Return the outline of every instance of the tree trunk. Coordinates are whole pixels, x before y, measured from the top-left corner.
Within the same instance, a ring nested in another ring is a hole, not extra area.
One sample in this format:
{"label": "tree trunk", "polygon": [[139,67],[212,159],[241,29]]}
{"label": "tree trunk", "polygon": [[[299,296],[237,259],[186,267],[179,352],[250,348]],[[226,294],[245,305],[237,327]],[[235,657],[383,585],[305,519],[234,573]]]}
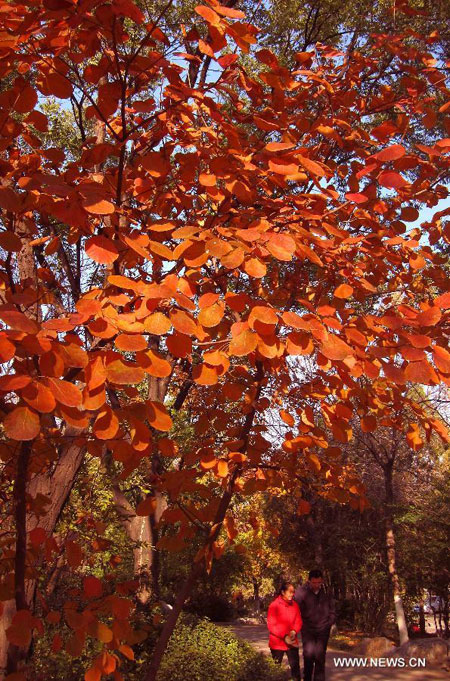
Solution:
{"label": "tree trunk", "polygon": [[[26,491],[28,496],[35,497],[39,494],[48,498],[50,503],[46,514],[38,518],[31,512],[26,513],[26,527],[27,533],[39,526],[49,534],[54,531],[62,510],[69,496],[84,457],[84,448],[71,442],[63,447],[60,457],[52,473],[46,471],[36,474],[28,484]],[[6,631],[11,624],[16,608],[15,598],[5,602],[0,627],[0,679],[7,666],[7,659],[12,659],[15,653],[14,648],[9,642],[6,636]],[[26,606],[33,612],[37,584],[36,580],[27,579],[25,583],[25,598]],[[70,439],[81,432],[67,427],[65,434]]]}
{"label": "tree trunk", "polygon": [[133,551],[134,563],[134,575],[139,581],[139,587],[137,591],[137,599],[143,605],[148,602],[151,594],[150,588],[150,575],[153,557],[152,548],[153,535],[152,528],[149,516],[140,516],[136,515],[135,510],[124,494],[117,485],[113,487],[114,497],[116,508],[124,529],[134,545]]}
{"label": "tree trunk", "polygon": [[399,577],[397,572],[396,561],[395,536],[394,528],[393,509],[394,494],[393,491],[393,461],[391,460],[383,467],[385,482],[385,529],[387,560],[389,573],[392,586],[397,626],[398,628],[400,645],[407,642],[409,639],[405,614],[402,600]]}

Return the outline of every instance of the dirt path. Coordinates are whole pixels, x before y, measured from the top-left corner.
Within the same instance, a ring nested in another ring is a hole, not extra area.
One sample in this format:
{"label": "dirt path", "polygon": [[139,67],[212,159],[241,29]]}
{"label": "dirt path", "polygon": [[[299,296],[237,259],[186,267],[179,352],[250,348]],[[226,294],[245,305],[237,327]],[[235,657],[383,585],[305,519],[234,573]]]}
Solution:
{"label": "dirt path", "polygon": [[[339,665],[348,658],[365,660],[364,657],[346,653],[331,648],[328,649],[326,666],[327,672],[327,681],[361,681],[368,679],[375,681],[450,681],[450,672],[434,667],[422,668],[412,668],[408,667],[400,668],[350,667],[344,668]],[[236,635],[250,643],[258,651],[268,654],[268,637],[265,625],[222,625],[229,627]]]}

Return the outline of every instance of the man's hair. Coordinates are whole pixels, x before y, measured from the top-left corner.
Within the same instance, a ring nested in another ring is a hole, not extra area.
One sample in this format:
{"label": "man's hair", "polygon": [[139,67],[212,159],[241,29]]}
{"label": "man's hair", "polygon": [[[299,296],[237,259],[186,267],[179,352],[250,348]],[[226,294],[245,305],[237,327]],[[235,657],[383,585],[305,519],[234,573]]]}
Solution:
{"label": "man's hair", "polygon": [[321,570],[319,569],[314,569],[309,572],[309,579],[318,578],[323,578],[323,574]]}

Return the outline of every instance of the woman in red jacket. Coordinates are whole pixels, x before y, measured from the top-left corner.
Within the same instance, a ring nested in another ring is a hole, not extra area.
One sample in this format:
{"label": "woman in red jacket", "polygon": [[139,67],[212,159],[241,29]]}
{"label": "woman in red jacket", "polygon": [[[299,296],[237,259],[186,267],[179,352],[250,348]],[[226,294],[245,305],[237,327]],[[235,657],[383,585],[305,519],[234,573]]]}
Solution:
{"label": "woman in red jacket", "polygon": [[294,681],[301,681],[299,654],[298,646],[299,646],[297,635],[301,629],[302,625],[302,621],[300,611],[297,604],[293,599],[295,590],[292,583],[286,581],[282,583],[278,597],[270,604],[268,612],[267,623],[269,631],[269,646],[273,659],[280,665],[286,651]]}

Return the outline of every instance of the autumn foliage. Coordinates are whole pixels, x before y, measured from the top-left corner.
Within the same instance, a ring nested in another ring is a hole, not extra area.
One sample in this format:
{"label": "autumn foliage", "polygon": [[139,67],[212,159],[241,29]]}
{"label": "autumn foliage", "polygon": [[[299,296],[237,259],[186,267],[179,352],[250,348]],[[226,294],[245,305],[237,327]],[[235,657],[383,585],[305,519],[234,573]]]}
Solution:
{"label": "autumn foliage", "polygon": [[[116,594],[85,570],[83,553],[74,539],[64,546],[47,511],[54,500],[38,484],[70,457],[94,456],[111,461],[119,482],[148,460],[151,494],[143,494],[136,511],[141,517],[155,513],[155,495],[163,495],[169,504],[160,521],[175,528],[158,542],[158,550],[179,550],[200,531],[205,538],[194,565],[192,579],[234,540],[232,517],[227,514],[233,494],[287,491],[298,498],[300,514],[309,512],[302,495],[302,478],[314,478],[322,496],[365,509],[364,491],[353,471],[342,463],[340,447],[350,441],[355,423],[366,433],[382,426],[401,429],[414,449],[434,432],[446,439],[445,427],[411,400],[409,384],[449,384],[448,313],[450,302],[442,256],[435,245],[450,238],[443,213],[418,226],[419,209],[444,199],[450,141],[440,133],[449,104],[445,81],[433,55],[433,37],[377,35],[365,50],[340,51],[319,44],[314,51],[298,53],[295,71],[284,67],[270,50],[257,48],[257,31],[238,9],[211,1],[195,8],[197,28],[180,27],[180,42],[188,47],[177,52],[153,15],[129,0],[31,0],[0,3],[0,169],[0,259],[1,458],[3,479],[11,481],[8,539],[3,545],[0,597],[7,605],[8,679],[26,679],[26,650],[44,626],[59,620],[38,597],[45,618],[35,615],[36,571],[44,554],[49,563],[62,553],[71,569],[83,575],[82,606],[73,601],[65,607],[66,639],[55,633],[54,645],[76,656],[89,636],[105,646],[86,675],[88,681],[113,673],[120,681],[121,660],[133,657],[132,645],[140,638],[129,625],[134,595],[125,588]],[[79,142],[78,153],[54,145],[41,103],[54,97],[64,109],[73,108]],[[188,406],[197,446],[186,451],[173,429],[174,416]],[[277,412],[285,427],[282,443],[265,437],[267,414]],[[399,74],[395,86],[384,84],[380,64],[386,53]],[[307,358],[313,368],[293,390],[291,376]],[[161,655],[171,624],[162,632]],[[255,65],[246,71],[241,54]]]}

